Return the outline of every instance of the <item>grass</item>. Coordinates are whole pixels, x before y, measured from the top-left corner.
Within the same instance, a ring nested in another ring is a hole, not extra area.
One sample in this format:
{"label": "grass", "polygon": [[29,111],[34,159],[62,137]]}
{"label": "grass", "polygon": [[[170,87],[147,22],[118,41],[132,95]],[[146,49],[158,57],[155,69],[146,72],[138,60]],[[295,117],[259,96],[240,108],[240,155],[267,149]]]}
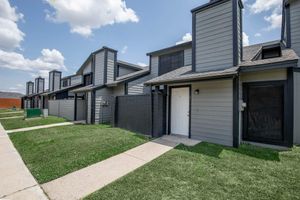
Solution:
{"label": "grass", "polygon": [[0,118],[10,117],[23,116],[24,116],[24,113],[22,112],[18,113],[4,113],[6,114],[0,113]]}
{"label": "grass", "polygon": [[44,183],[60,177],[67,174],[103,160],[144,143],[148,140],[146,137],[135,134],[131,132],[103,125],[73,125],[71,126],[67,126],[13,134],[10,137],[23,159],[27,166],[39,183]]}
{"label": "grass", "polygon": [[207,143],[202,143],[194,147],[187,147],[182,145],[164,155],[141,168],[111,184],[86,198],[85,200],[104,199],[108,199],[112,200],[117,199],[143,200],[168,199],[202,199],[206,200],[215,199],[229,199],[233,200],[248,199],[263,199],[277,200],[292,199],[300,199],[300,148],[296,147],[290,151],[282,152],[245,145],[238,149],[224,147]]}
{"label": "grass", "polygon": [[9,109],[0,109],[0,113],[13,112],[18,112],[23,110],[20,109],[15,109],[17,110]]}
{"label": "grass", "polygon": [[35,126],[52,124],[57,123],[66,122],[66,119],[56,117],[52,116],[50,116],[46,118],[38,118],[28,119],[24,120],[23,118],[9,119],[0,119],[0,122],[4,128],[4,129],[8,130],[12,130],[22,128],[32,127]]}

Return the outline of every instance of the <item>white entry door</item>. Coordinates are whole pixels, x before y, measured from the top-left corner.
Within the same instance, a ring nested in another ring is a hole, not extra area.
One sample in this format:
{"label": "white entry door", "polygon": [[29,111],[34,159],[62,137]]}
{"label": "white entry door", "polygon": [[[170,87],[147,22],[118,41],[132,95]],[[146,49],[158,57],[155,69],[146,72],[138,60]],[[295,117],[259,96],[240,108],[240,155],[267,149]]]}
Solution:
{"label": "white entry door", "polygon": [[190,95],[190,89],[187,87],[184,87],[180,88],[172,88],[171,93],[171,134],[175,134],[179,135],[188,136],[189,134],[189,115],[190,99],[189,101]]}

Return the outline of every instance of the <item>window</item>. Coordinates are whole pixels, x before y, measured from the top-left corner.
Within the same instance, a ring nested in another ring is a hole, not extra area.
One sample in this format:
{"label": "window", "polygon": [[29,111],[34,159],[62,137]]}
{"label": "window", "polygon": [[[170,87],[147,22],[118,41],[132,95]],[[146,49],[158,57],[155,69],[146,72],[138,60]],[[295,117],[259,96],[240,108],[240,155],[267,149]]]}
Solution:
{"label": "window", "polygon": [[159,75],[161,75],[169,72],[184,66],[184,51],[178,51],[180,52],[170,53],[172,54],[163,55],[159,57]]}
{"label": "window", "polygon": [[84,84],[85,86],[93,84],[93,76],[91,72],[90,74],[88,74],[84,75]]}
{"label": "window", "polygon": [[277,46],[268,47],[264,47],[262,50],[262,59],[268,59],[272,58],[281,57],[281,46],[279,45],[275,45]]}
{"label": "window", "polygon": [[69,86],[68,82],[69,83],[68,79],[64,79],[63,81],[63,85],[62,83],[63,87],[68,87]]}

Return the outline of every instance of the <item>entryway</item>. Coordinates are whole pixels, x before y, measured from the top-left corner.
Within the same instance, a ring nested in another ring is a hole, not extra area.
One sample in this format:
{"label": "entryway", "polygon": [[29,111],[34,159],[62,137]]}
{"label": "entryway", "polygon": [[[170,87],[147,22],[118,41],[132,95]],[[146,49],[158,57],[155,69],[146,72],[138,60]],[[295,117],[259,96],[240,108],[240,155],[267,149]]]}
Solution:
{"label": "entryway", "polygon": [[248,141],[264,143],[269,144],[279,145],[283,145],[286,139],[285,122],[285,100],[286,86],[285,81],[276,81],[272,82],[244,83],[243,92],[244,101],[246,104],[246,108],[244,112],[243,123],[244,127],[243,136],[243,140]]}
{"label": "entryway", "polygon": [[180,87],[171,87],[170,90],[169,114],[170,112],[169,126],[170,134],[173,134],[185,136],[189,136],[190,113],[190,87],[182,86]]}

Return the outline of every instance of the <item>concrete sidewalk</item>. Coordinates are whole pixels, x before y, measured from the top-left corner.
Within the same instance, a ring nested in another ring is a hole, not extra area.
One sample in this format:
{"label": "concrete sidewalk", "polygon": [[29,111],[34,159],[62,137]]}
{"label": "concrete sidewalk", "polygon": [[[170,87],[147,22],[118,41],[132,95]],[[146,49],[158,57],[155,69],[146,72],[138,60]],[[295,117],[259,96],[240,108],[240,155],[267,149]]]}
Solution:
{"label": "concrete sidewalk", "polygon": [[[15,116],[11,117],[6,117],[0,118],[1,119],[13,119],[20,118],[24,118],[24,116]],[[1,117],[1,116],[0,115],[0,117]]]}
{"label": "concrete sidewalk", "polygon": [[180,143],[185,142],[189,145],[193,145],[198,143],[201,141],[196,141],[175,137],[168,137],[168,136],[147,143],[115,156],[103,161],[90,166],[57,179],[48,183],[42,185],[42,187],[49,197],[50,199],[61,200],[67,199],[70,200],[80,199],[102,188],[108,184],[122,177],[140,167],[164,154],[172,149]]}
{"label": "concrete sidewalk", "polygon": [[54,127],[65,126],[70,125],[74,125],[74,123],[72,122],[62,122],[64,123],[60,123],[45,125],[37,126],[25,128],[10,130],[5,131],[9,134],[9,133],[13,133],[27,131],[35,130],[40,129],[44,129]]}
{"label": "concrete sidewalk", "polygon": [[19,200],[46,200],[48,199],[38,184],[25,165],[17,151],[14,147],[8,136],[3,128],[1,124],[0,125],[0,185],[0,199]]}
{"label": "concrete sidewalk", "polygon": [[0,117],[2,115],[9,114],[13,114],[24,113],[24,111],[17,111],[15,112],[8,112],[0,113]]}

